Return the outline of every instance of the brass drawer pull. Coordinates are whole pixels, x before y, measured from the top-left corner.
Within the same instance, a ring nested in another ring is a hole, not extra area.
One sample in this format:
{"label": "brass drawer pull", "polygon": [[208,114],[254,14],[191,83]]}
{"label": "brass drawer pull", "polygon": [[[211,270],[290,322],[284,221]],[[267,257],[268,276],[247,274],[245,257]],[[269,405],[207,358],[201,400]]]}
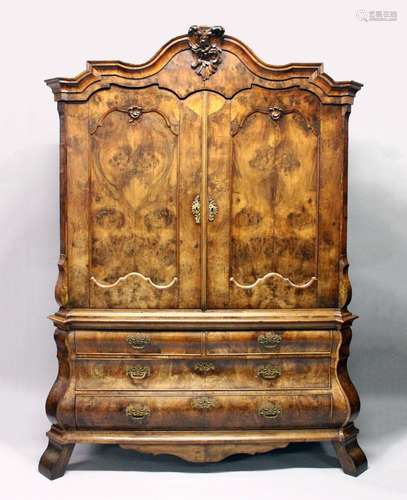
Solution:
{"label": "brass drawer pull", "polygon": [[267,380],[270,380],[278,378],[281,374],[281,370],[277,367],[270,364],[266,364],[268,365],[263,365],[257,368],[257,376]]}
{"label": "brass drawer pull", "polygon": [[137,421],[141,421],[149,416],[151,412],[149,408],[140,404],[136,404],[138,405],[129,405],[126,409],[126,415],[131,418]]}
{"label": "brass drawer pull", "polygon": [[126,373],[132,381],[143,379],[144,379],[150,375],[150,369],[148,366],[138,365],[137,366],[126,369]]}
{"label": "brass drawer pull", "polygon": [[216,404],[214,399],[209,397],[203,396],[204,397],[200,397],[193,399],[191,404],[192,408],[200,410],[209,410],[216,407]]}
{"label": "brass drawer pull", "polygon": [[270,419],[274,419],[280,417],[282,412],[282,409],[280,405],[272,403],[270,406],[266,406],[259,408],[258,413],[262,417]]}
{"label": "brass drawer pull", "polygon": [[[199,194],[194,197],[191,207],[191,210],[196,224],[200,224],[201,220],[201,211],[200,196]],[[218,212],[218,207],[214,199],[208,197],[208,212],[207,216],[209,222],[213,222],[215,219]]]}
{"label": "brass drawer pull", "polygon": [[136,350],[142,350],[148,345],[151,343],[150,339],[147,335],[143,334],[140,334],[136,336],[130,336],[127,338],[127,342],[129,346]]}
{"label": "brass drawer pull", "polygon": [[282,339],[282,334],[273,332],[269,332],[262,334],[258,335],[257,340],[258,344],[263,348],[268,349],[274,349],[278,347],[281,343]]}
{"label": "brass drawer pull", "polygon": [[201,361],[194,364],[194,371],[195,371],[201,374],[208,374],[215,371],[215,366],[213,362],[207,361]]}

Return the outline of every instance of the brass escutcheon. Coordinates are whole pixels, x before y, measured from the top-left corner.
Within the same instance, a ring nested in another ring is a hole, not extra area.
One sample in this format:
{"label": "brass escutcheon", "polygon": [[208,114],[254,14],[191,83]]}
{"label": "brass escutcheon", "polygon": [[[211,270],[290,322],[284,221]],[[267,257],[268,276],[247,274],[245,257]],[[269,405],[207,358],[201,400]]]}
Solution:
{"label": "brass escutcheon", "polygon": [[257,376],[262,378],[265,379],[269,380],[278,378],[281,374],[281,370],[277,367],[270,364],[266,364],[268,365],[263,365],[258,367],[257,372]]}
{"label": "brass escutcheon", "polygon": [[216,405],[214,399],[206,396],[202,396],[204,397],[199,397],[192,400],[191,406],[195,409],[202,410],[209,410],[213,408],[215,408]]}
{"label": "brass escutcheon", "polygon": [[196,195],[192,203],[191,210],[196,224],[200,224],[201,219],[200,218],[201,215],[200,210],[200,196],[198,195]]}
{"label": "brass escutcheon", "polygon": [[140,421],[149,416],[151,412],[149,408],[140,404],[136,404],[138,405],[129,405],[126,409],[126,415],[131,418],[137,421]]}
{"label": "brass escutcheon", "polygon": [[150,375],[150,369],[148,366],[138,365],[137,366],[126,369],[126,373],[132,381],[141,380],[139,379],[144,379]]}
{"label": "brass escutcheon", "polygon": [[210,198],[209,197],[208,204],[208,220],[209,222],[213,222],[215,219],[218,212],[218,207],[214,199]]}
{"label": "brass escutcheon", "polygon": [[140,334],[136,336],[130,336],[127,338],[127,342],[129,346],[133,348],[133,349],[140,350],[144,349],[151,342],[148,336],[144,334]]}
{"label": "brass escutcheon", "polygon": [[280,417],[282,412],[282,409],[280,405],[273,403],[269,406],[266,406],[259,408],[258,413],[262,417],[270,419],[274,419]]}
{"label": "brass escutcheon", "polygon": [[258,344],[263,348],[268,349],[273,349],[277,348],[280,344],[282,340],[282,334],[274,332],[269,332],[258,335],[257,340]]}
{"label": "brass escutcheon", "polygon": [[194,371],[195,371],[202,374],[208,374],[214,371],[215,370],[215,366],[213,362],[207,361],[201,361],[194,364]]}
{"label": "brass escutcheon", "polygon": [[96,365],[92,367],[92,370],[93,376],[97,378],[103,378],[104,376],[104,371],[103,367]]}

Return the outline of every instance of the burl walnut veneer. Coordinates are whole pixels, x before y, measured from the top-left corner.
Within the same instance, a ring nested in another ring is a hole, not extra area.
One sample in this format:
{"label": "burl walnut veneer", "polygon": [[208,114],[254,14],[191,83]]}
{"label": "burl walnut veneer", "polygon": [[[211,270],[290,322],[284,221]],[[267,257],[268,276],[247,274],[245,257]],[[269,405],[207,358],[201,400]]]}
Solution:
{"label": "burl walnut veneer", "polygon": [[61,309],[52,316],[60,370],[45,405],[52,424],[48,445],[38,469],[51,480],[63,475],[75,443],[116,444],[139,452],[174,454],[190,461],[218,461],[231,454],[264,452],[302,441],[333,441],[343,471],[356,476],[367,468],[367,460],[357,443],[354,422],[359,410],[359,399],[346,368],[354,316],[347,309],[351,296],[346,249],[347,195],[347,124],[354,95],[362,86],[354,81],[336,82],[323,72],[322,64],[269,65],[259,60],[242,42],[224,34],[223,27],[191,27],[188,34],[172,39],[147,64],[135,65],[114,61],[89,62],[86,71],[73,78],[47,79],[57,101],[60,118],[60,163],[61,251],[56,296]]}

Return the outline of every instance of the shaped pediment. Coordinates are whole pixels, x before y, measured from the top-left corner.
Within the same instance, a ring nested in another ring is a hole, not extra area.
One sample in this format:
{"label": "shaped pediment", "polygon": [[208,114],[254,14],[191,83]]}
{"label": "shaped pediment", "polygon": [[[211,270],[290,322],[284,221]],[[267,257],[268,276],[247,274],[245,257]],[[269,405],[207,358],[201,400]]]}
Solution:
{"label": "shaped pediment", "polygon": [[354,81],[336,81],[326,74],[321,63],[293,63],[280,66],[268,64],[260,60],[247,46],[237,39],[225,34],[222,27],[192,26],[187,34],[172,39],[157,52],[150,60],[143,64],[130,64],[119,61],[88,61],[86,70],[73,78],[53,78],[45,81],[51,88],[57,101],[86,101],[94,92],[115,85],[130,88],[138,88],[153,85],[169,89],[180,98],[184,98],[194,92],[205,89],[219,93],[228,99],[245,88],[257,85],[267,88],[284,89],[296,87],[307,90],[318,96],[321,102],[327,104],[352,104],[355,94],[363,85]]}

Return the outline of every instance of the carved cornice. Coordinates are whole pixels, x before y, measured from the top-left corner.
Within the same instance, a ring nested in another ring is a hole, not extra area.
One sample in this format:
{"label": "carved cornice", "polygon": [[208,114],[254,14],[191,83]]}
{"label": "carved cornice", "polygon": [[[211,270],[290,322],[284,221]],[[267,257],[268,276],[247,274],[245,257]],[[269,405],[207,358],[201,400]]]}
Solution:
{"label": "carved cornice", "polygon": [[[324,72],[322,63],[295,63],[279,66],[267,64],[258,58],[247,46],[237,39],[230,36],[221,34],[223,29],[219,27],[209,28],[211,35],[206,35],[217,50],[208,50],[200,49],[196,41],[202,28],[197,28],[198,32],[192,35],[183,35],[173,39],[166,44],[146,63],[138,65],[130,64],[119,61],[88,61],[87,70],[72,78],[53,78],[45,81],[51,88],[57,101],[86,101],[94,92],[103,88],[109,88],[112,84],[124,87],[131,88],[154,84],[160,85],[160,71],[165,70],[165,66],[180,52],[193,50],[196,60],[194,64],[195,70],[202,75],[201,83],[203,89],[210,80],[205,79],[209,73],[213,75],[221,63],[220,40],[222,53],[232,53],[252,72],[255,77],[266,80],[269,87],[282,89],[296,87],[304,88],[318,96],[323,103],[332,104],[353,104],[353,98],[363,85],[354,81],[345,81],[337,82]],[[206,39],[205,44],[209,43]]]}

